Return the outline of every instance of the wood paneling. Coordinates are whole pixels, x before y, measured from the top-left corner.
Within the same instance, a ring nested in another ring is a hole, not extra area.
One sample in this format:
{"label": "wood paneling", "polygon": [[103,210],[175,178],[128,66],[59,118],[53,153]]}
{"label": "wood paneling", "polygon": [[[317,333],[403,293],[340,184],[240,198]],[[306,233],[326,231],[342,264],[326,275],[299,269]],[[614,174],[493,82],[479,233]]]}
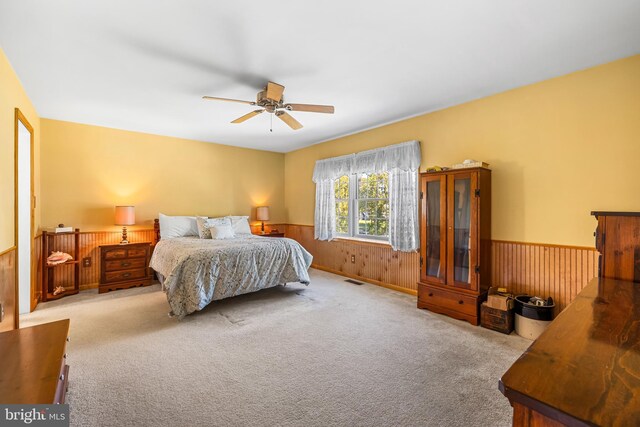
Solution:
{"label": "wood paneling", "polygon": [[[300,242],[313,256],[313,266],[316,268],[359,279],[415,295],[417,294],[417,284],[419,276],[419,253],[393,252],[388,244],[356,241],[343,239],[338,239],[330,242],[314,240],[314,228],[310,226],[288,225],[286,229],[286,236]],[[351,262],[351,255],[355,255],[355,263]]]}
{"label": "wood paneling", "polygon": [[4,318],[0,324],[0,331],[4,331],[11,330],[16,328],[16,252],[16,248],[15,246],[5,251],[0,254],[0,301],[4,310]]}
{"label": "wood paneling", "polygon": [[[554,297],[559,313],[592,278],[597,276],[598,264],[598,252],[591,248],[499,241],[491,241],[492,267],[491,284],[508,288],[512,292]],[[315,240],[313,226],[274,224],[270,226],[286,232],[286,236],[300,242],[314,257],[312,267],[416,295],[419,276],[419,253],[393,252],[388,244],[341,239],[330,242]],[[80,266],[80,289],[97,288],[99,280],[99,245],[118,244],[122,233],[117,232],[82,232],[80,236],[80,259],[91,256],[93,264],[89,267]],[[154,242],[154,230],[129,231],[130,242]],[[70,268],[65,272],[56,273],[56,285],[70,280],[74,270]],[[73,239],[69,238],[59,249],[72,251]],[[35,243],[37,249],[41,248],[41,238],[37,237]],[[355,263],[351,262],[351,255],[355,255]],[[38,272],[42,266],[38,262]]]}
{"label": "wood paneling", "polygon": [[526,294],[546,297],[551,296],[556,304],[556,313],[562,311],[575,297],[598,273],[598,252],[593,248],[561,246],[499,241],[492,241],[492,277],[491,281],[494,286],[506,287],[511,292],[518,294]]}
{"label": "wood paneling", "polygon": [[[505,287],[515,293],[554,297],[558,313],[571,302],[577,294],[592,278],[597,276],[598,264],[598,253],[594,248],[576,247],[500,241],[491,241],[492,266],[491,285]],[[286,236],[298,241],[314,256],[313,267],[355,278],[412,294],[416,294],[419,271],[419,253],[393,252],[389,245],[340,239],[329,242],[315,240],[313,226],[286,225]],[[351,264],[351,255],[356,255],[356,262]]]}

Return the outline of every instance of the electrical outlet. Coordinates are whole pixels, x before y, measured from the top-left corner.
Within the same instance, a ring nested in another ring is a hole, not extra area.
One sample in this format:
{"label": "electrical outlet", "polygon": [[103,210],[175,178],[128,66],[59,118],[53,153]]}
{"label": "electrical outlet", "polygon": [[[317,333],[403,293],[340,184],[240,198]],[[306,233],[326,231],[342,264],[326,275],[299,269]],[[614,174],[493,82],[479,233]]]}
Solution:
{"label": "electrical outlet", "polygon": [[82,263],[83,267],[91,267],[92,263],[92,258],[90,257],[85,257],[84,259],[83,257]]}
{"label": "electrical outlet", "polygon": [[351,255],[351,263],[355,263],[356,262],[356,258],[355,255]]}

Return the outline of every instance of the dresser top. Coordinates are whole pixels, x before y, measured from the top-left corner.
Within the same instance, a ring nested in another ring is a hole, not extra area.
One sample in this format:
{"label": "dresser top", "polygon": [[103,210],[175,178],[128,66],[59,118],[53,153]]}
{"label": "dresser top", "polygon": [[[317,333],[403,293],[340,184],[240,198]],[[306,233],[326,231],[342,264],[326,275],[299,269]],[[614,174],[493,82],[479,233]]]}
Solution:
{"label": "dresser top", "polygon": [[640,284],[632,282],[603,278],[595,278],[579,293],[576,298],[552,323],[548,328],[511,367],[500,380],[500,390],[511,400],[525,405],[549,417],[570,425],[640,425],[640,326]]}
{"label": "dresser top", "polygon": [[54,402],[56,390],[63,360],[70,323],[69,319],[58,321],[30,327],[0,333],[0,352],[2,356],[2,368],[0,372],[0,395],[3,404],[24,404],[28,403],[39,404],[50,404]]}

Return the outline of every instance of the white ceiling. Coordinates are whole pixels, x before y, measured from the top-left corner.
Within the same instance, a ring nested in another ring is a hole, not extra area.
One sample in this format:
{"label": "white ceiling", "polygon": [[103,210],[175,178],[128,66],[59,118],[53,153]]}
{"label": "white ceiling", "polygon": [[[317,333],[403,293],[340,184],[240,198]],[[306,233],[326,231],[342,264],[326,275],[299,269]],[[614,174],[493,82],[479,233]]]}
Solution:
{"label": "white ceiling", "polygon": [[[388,122],[484,96],[606,62],[640,52],[640,1],[636,0],[466,0],[366,1],[328,0],[311,2],[298,0],[188,1],[130,0],[3,0],[0,4],[0,43],[42,117],[275,151],[284,152]],[[251,100],[268,79],[286,85],[285,98],[288,102],[335,104],[336,114],[291,113],[306,127],[294,132],[274,117],[273,133],[268,132],[270,115],[263,114],[237,126],[228,122],[252,110],[251,106],[201,100],[202,94]]]}

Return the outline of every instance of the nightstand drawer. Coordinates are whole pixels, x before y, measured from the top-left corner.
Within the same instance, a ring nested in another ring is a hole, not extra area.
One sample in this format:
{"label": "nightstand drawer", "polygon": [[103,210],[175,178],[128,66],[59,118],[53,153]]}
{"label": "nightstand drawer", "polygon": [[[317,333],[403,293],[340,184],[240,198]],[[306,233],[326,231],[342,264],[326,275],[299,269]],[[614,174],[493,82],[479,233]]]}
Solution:
{"label": "nightstand drawer", "polygon": [[130,258],[142,257],[146,257],[147,255],[147,249],[149,248],[129,248],[127,252],[127,256]]}
{"label": "nightstand drawer", "polygon": [[115,249],[111,249],[104,251],[103,257],[106,259],[111,259],[126,258],[127,256],[127,250],[124,248],[119,248]]}
{"label": "nightstand drawer", "polygon": [[105,271],[114,271],[130,269],[135,269],[142,268],[146,267],[146,258],[135,258],[133,259],[113,260],[105,262]]}
{"label": "nightstand drawer", "polygon": [[147,268],[142,268],[138,269],[125,270],[110,272],[105,272],[105,279],[106,283],[118,282],[123,281],[132,280],[141,278],[145,278],[147,275]]}

